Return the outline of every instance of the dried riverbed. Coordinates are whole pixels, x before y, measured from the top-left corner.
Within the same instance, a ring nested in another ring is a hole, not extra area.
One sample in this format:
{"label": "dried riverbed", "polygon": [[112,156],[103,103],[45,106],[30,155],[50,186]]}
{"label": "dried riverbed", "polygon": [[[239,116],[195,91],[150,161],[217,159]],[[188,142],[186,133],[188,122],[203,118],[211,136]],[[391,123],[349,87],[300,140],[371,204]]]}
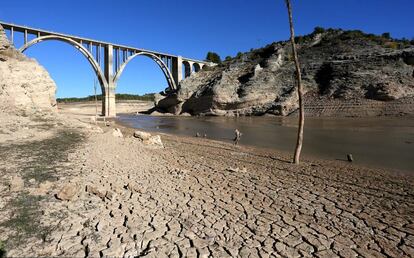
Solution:
{"label": "dried riverbed", "polygon": [[[370,257],[401,257],[414,255],[414,178],[409,176],[391,174],[386,171],[369,169],[336,161],[304,160],[301,165],[293,165],[284,153],[243,146],[236,147],[228,143],[198,138],[161,135],[166,148],[157,148],[144,145],[132,136],[133,129],[122,128],[123,138],[112,136],[112,126],[103,128],[105,133],[91,127],[82,129],[82,135],[70,149],[49,149],[63,154],[63,159],[50,157],[48,167],[54,167],[52,183],[43,193],[39,185],[28,183],[33,176],[37,181],[45,180],[27,172],[27,160],[36,161],[36,150],[13,144],[0,164],[2,182],[7,182],[12,174],[19,174],[25,179],[25,188],[20,192],[10,192],[5,184],[1,187],[0,229],[1,237],[9,256],[123,256],[174,257],[263,257],[288,256],[349,257],[355,255]],[[12,198],[17,195],[27,200],[40,196],[39,207],[40,213],[34,213],[41,228],[47,226],[49,230],[46,235],[21,234],[18,242],[13,237],[21,228],[10,223],[19,217],[18,207],[13,207]],[[76,189],[76,196],[70,201],[57,200],[54,195],[68,185]],[[58,145],[64,145],[58,138],[47,138]],[[70,130],[61,126],[60,130]]]}

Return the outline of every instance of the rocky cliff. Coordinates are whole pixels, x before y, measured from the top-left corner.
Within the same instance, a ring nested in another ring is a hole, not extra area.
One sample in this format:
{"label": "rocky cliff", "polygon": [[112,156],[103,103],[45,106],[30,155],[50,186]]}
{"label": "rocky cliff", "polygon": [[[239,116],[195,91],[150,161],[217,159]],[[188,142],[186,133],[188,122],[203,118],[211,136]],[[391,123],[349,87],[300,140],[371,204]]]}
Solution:
{"label": "rocky cliff", "polygon": [[23,114],[27,115],[34,114],[41,112],[56,112],[56,102],[55,97],[56,85],[47,72],[36,60],[28,58],[15,49],[10,43],[7,38],[5,32],[0,25],[0,113],[20,115]]}
{"label": "rocky cliff", "polygon": [[[357,31],[329,30],[317,30],[309,35],[296,38],[305,90],[306,114],[311,115],[333,115],[350,116],[414,114],[414,47],[411,42],[394,40]],[[261,115],[265,114],[284,115],[294,114],[298,107],[294,76],[295,70],[289,41],[284,41],[271,44],[263,48],[239,55],[214,67],[210,67],[192,75],[180,83],[179,90],[156,103],[157,111],[177,114],[188,113],[195,115]]]}

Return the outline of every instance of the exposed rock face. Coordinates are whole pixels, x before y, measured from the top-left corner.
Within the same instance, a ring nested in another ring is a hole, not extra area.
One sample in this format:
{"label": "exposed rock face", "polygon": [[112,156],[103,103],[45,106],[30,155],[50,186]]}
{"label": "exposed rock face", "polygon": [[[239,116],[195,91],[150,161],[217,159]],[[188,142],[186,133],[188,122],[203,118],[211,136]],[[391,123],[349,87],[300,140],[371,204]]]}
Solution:
{"label": "exposed rock face", "polygon": [[29,59],[18,51],[10,44],[2,27],[0,25],[0,112],[20,114],[32,114],[41,111],[56,111],[56,102],[55,98],[56,86],[54,82],[50,77],[47,71],[33,59]]}
{"label": "exposed rock face", "polygon": [[[375,36],[353,31],[330,30],[321,34],[313,33],[300,39],[298,47],[303,76],[303,82],[306,94],[305,101],[309,104],[305,107],[308,114],[321,115],[328,114],[322,110],[312,114],[314,105],[339,105],[346,104],[350,101],[360,103],[362,108],[358,110],[337,110],[342,113],[351,113],[358,116],[366,103],[372,104],[385,103],[389,104],[396,100],[404,104],[395,108],[395,113],[414,113],[413,103],[414,91],[414,47],[408,43],[401,43]],[[158,111],[180,114],[187,112],[193,115],[262,115],[268,113],[276,115],[288,115],[294,113],[298,108],[294,74],[295,70],[291,54],[291,47],[289,42],[279,42],[250,52],[216,66],[192,75],[181,83],[178,91],[157,103]],[[368,115],[377,115],[387,109],[384,107]],[[334,111],[328,115],[338,115]]]}

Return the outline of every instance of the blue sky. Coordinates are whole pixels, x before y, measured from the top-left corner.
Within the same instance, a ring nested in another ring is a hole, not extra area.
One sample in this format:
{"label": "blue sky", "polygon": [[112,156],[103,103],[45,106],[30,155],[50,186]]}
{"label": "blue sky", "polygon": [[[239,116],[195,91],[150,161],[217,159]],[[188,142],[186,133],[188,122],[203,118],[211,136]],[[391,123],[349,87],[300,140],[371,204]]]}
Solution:
{"label": "blue sky", "polygon": [[[13,23],[120,44],[160,51],[197,59],[204,59],[208,51],[215,51],[223,58],[228,55],[233,56],[238,52],[260,47],[272,42],[287,39],[289,35],[286,10],[284,0],[211,0],[207,1],[187,0],[67,0],[22,0],[20,1],[2,1],[0,12],[0,20]],[[390,31],[392,37],[400,38],[405,37],[410,39],[414,37],[414,22],[413,18],[414,0],[292,0],[296,31],[297,35],[310,33],[315,26],[331,27],[347,29],[360,29],[367,32],[379,34]],[[85,58],[71,46],[61,42],[47,41],[34,46],[25,53],[37,59],[49,72],[58,85],[57,97],[70,96],[84,96],[93,94],[94,73]],[[164,89],[167,84],[157,65],[148,57],[139,57],[129,63],[118,83],[117,92],[140,94],[151,92],[158,92]],[[21,44],[24,37],[20,36],[16,43]]]}

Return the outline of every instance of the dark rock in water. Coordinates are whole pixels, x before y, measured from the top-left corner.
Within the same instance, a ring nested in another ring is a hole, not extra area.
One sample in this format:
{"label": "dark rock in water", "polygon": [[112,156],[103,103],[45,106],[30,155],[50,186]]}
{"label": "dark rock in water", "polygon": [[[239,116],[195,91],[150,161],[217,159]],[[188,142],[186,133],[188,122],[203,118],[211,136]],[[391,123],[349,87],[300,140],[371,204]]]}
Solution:
{"label": "dark rock in water", "polygon": [[353,162],[354,160],[352,154],[347,154],[347,159],[349,162]]}
{"label": "dark rock in water", "polygon": [[[303,74],[303,84],[305,91],[305,115],[324,116],[369,116],[402,114],[414,114],[414,46],[402,42],[354,31],[328,30],[323,33],[314,33],[298,38],[299,55]],[[295,69],[291,55],[291,47],[288,41],[271,44],[261,49],[257,49],[194,74],[181,82],[177,91],[158,101],[157,109],[175,114],[188,113],[193,115],[236,116],[269,114],[286,116],[295,113],[298,107],[294,73]]]}

